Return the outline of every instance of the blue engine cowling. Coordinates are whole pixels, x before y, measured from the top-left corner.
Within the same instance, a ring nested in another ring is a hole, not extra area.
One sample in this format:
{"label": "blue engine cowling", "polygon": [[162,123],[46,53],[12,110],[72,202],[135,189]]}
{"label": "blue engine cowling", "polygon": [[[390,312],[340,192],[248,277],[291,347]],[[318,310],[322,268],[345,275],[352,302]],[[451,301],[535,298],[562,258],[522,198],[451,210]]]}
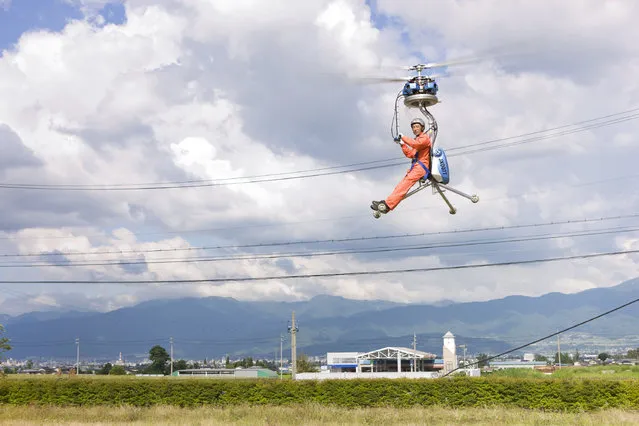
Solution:
{"label": "blue engine cowling", "polygon": [[438,91],[438,84],[434,81],[428,81],[424,84],[420,84],[416,82],[407,82],[404,87],[402,92],[404,96],[408,96],[421,93],[428,93],[426,94],[436,95]]}
{"label": "blue engine cowling", "polygon": [[436,148],[433,152],[431,158],[431,172],[433,177],[438,183],[447,184],[450,180],[448,163],[445,151],[440,148]]}

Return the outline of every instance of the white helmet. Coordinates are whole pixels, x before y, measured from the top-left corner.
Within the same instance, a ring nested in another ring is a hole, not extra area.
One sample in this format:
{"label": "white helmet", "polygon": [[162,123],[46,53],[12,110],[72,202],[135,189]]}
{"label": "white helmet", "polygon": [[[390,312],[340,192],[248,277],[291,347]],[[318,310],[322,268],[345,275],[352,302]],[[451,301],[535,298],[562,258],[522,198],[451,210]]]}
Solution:
{"label": "white helmet", "polygon": [[412,120],[410,124],[411,126],[411,127],[416,123],[420,124],[422,127],[422,129],[424,129],[426,128],[424,120],[418,117]]}

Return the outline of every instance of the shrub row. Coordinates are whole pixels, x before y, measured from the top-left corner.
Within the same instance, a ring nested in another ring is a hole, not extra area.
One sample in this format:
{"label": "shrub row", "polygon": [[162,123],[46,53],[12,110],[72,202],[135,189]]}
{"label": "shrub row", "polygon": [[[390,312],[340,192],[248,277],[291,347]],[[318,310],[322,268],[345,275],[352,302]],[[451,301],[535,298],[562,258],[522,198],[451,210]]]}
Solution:
{"label": "shrub row", "polygon": [[77,377],[51,380],[28,378],[17,380],[0,380],[0,404],[24,405],[32,404],[71,406],[120,405],[146,406],[159,405],[183,406],[257,404],[278,405],[312,403],[328,404],[346,407],[375,407],[443,406],[452,407],[513,407],[559,411],[578,411],[608,408],[639,409],[639,382],[635,380],[563,379],[538,380],[527,378],[476,378],[428,379],[424,380],[402,379],[306,381],[254,380],[248,379],[237,380],[154,378],[139,378],[135,380],[95,380]]}

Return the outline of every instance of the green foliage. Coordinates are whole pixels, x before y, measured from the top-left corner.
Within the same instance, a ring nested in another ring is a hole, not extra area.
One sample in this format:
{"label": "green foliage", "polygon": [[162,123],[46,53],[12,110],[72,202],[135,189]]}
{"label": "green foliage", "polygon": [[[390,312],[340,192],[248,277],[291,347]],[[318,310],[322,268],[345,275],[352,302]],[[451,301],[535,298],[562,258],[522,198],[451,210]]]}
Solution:
{"label": "green foliage", "polygon": [[534,359],[534,361],[543,362],[549,362],[549,360],[547,357],[540,354],[535,354]]}
{"label": "green foliage", "polygon": [[174,361],[173,364],[173,371],[184,370],[189,369],[189,366],[186,360],[180,359],[181,360]]}
{"label": "green foliage", "polygon": [[632,349],[627,352],[627,358],[635,359],[639,359],[639,348],[635,349]]}
{"label": "green foliage", "polygon": [[[9,339],[5,337],[0,337],[0,351],[0,355],[4,352],[11,350],[12,348],[9,344]],[[0,336],[4,333],[4,329],[3,325],[0,324]]]}
{"label": "green foliage", "polygon": [[277,365],[274,361],[263,360],[259,360],[255,362],[255,365],[264,368],[269,369],[273,371],[279,371],[278,363]]}
{"label": "green foliage", "polygon": [[[561,353],[561,364],[564,365],[571,365],[573,364],[573,360],[570,354],[568,353]],[[554,357],[554,362],[556,365],[559,361],[558,360],[558,354],[559,353],[555,352]]]}
{"label": "green foliage", "polygon": [[604,366],[599,366],[575,368],[565,368],[557,369],[552,375],[553,377],[564,378],[597,378],[618,380],[621,379],[639,379],[639,366],[625,365],[608,365]]}
{"label": "green foliage", "polygon": [[103,365],[103,367],[96,372],[96,374],[101,375],[106,375],[110,374],[111,369],[113,368],[112,364],[107,362],[107,363]]}
{"label": "green foliage", "polygon": [[228,367],[226,368],[238,368],[236,367],[248,368],[254,366],[255,364],[252,357],[246,357],[242,359],[242,360],[234,362],[228,362]]}
{"label": "green foliage", "polygon": [[111,368],[108,374],[111,375],[125,375],[126,373],[126,372],[124,367],[120,365],[116,365]]}
{"label": "green foliage", "polygon": [[301,353],[297,358],[296,363],[296,372],[300,373],[307,372],[316,372],[320,371],[319,366],[314,364],[310,362],[305,354]]}
{"label": "green foliage", "polygon": [[598,359],[602,361],[602,362],[611,357],[610,356],[610,355],[604,352],[598,355]]}
{"label": "green foliage", "polygon": [[167,370],[167,364],[171,358],[166,349],[159,345],[155,345],[150,349],[149,354],[149,358],[152,363],[145,371],[145,373],[150,374],[165,374]]}
{"label": "green foliage", "polygon": [[485,376],[496,377],[507,377],[530,378],[544,378],[548,376],[538,370],[529,368],[508,368],[506,369],[501,369],[488,373],[484,373]]}
{"label": "green foliage", "polygon": [[480,353],[477,357],[478,364],[477,362],[478,369],[479,368],[486,367],[489,365],[489,361],[487,361],[488,357],[489,356],[483,353]]}
{"label": "green foliage", "polygon": [[558,411],[581,411],[611,408],[639,410],[639,382],[635,380],[534,378],[530,377],[457,377],[425,380],[403,379],[308,380],[298,381],[271,379],[251,379],[233,380],[194,378],[185,379],[166,377],[155,378],[141,377],[76,376],[72,378],[38,378],[32,377],[4,380],[0,381],[0,404],[21,405],[94,406],[145,406],[164,405],[183,406],[280,405],[311,403],[347,407],[380,407],[441,406],[454,408],[471,407],[504,407]]}

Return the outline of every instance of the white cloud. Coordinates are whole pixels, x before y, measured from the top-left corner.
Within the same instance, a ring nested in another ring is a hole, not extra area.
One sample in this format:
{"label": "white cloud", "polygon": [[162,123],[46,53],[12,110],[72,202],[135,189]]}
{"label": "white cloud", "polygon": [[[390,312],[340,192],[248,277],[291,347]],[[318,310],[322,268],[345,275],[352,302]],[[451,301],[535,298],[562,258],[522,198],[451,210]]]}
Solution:
{"label": "white cloud", "polygon": [[[288,172],[401,156],[388,131],[395,97],[402,84],[363,86],[348,77],[390,64],[412,64],[411,50],[442,52],[443,56],[488,51],[506,37],[515,44],[541,40],[542,61],[516,57],[464,68],[460,76],[440,80],[441,104],[431,108],[440,125],[438,142],[447,149],[558,126],[627,109],[637,92],[635,47],[618,43],[606,53],[601,49],[609,38],[630,39],[637,32],[625,5],[606,4],[597,8],[562,2],[553,18],[539,4],[515,2],[496,9],[495,2],[429,4],[427,14],[412,14],[404,2],[378,2],[380,11],[402,16],[412,44],[407,46],[398,27],[377,28],[362,0],[275,2],[260,10],[258,1],[130,1],[126,2],[126,24],[95,27],[81,21],[69,23],[61,33],[35,32],[23,35],[17,47],[0,57],[0,121],[0,142],[10,141],[21,167],[6,167],[0,159],[2,182],[99,185],[221,179]],[[138,250],[438,231],[618,215],[636,211],[639,199],[626,191],[630,185],[580,184],[628,174],[634,169],[636,120],[491,151],[450,156],[454,187],[481,196],[478,205],[450,194],[459,212],[452,217],[441,200],[428,189],[404,202],[397,211],[376,221],[367,205],[389,194],[407,169],[401,167],[297,180],[166,190],[45,192],[11,190],[0,209],[2,228],[11,239],[5,252],[42,253],[57,251],[99,252],[117,249]],[[636,257],[596,259],[585,268],[578,262],[401,275],[239,283],[138,287],[95,285],[80,298],[77,287],[23,286],[20,290],[33,300],[62,304],[71,299],[103,310],[159,296],[192,294],[260,298],[301,298],[323,292],[351,297],[433,301],[439,299],[480,300],[512,294],[541,294],[548,291],[570,291],[612,284],[636,274]],[[377,257],[355,255],[255,261],[148,264],[134,267],[96,266],[77,268],[48,267],[27,270],[28,279],[69,279],[101,276],[119,279],[160,279],[274,275],[424,267],[565,255],[618,247],[614,235],[600,237],[426,251],[383,253]],[[231,250],[233,254],[383,246],[408,242],[387,240],[358,243]],[[414,244],[522,235],[513,230],[499,233],[411,238]],[[146,261],[194,256],[198,251],[139,254]],[[131,254],[72,256],[83,261],[100,258],[131,259]],[[84,7],[99,11],[104,1],[81,1]],[[0,270],[0,280],[21,275],[17,270]],[[402,131],[415,111],[401,110]],[[619,244],[630,247],[635,235],[629,232]],[[527,232],[557,232],[558,227]],[[216,232],[179,232],[215,228]],[[142,236],[147,231],[173,234]]]}

